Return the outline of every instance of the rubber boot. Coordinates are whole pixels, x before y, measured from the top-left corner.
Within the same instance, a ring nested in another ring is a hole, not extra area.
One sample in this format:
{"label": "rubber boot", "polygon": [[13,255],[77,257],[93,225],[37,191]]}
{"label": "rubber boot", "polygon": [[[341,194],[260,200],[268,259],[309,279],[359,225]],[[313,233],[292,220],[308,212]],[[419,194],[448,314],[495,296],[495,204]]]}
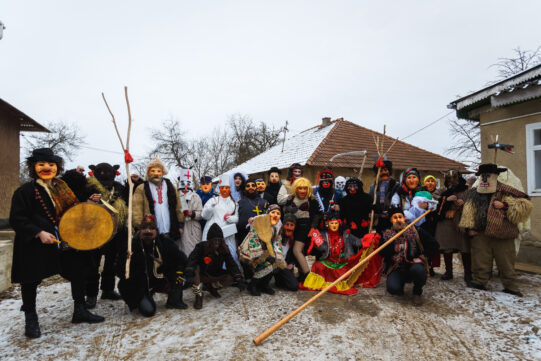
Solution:
{"label": "rubber boot", "polygon": [[39,325],[37,313],[34,311],[30,312],[25,312],[25,335],[29,338],[39,338],[41,335],[40,327]]}
{"label": "rubber boot", "polygon": [[71,323],[102,323],[105,319],[104,317],[90,313],[85,307],[85,303],[74,303],[74,311]]}
{"label": "rubber boot", "polygon": [[453,259],[453,253],[444,253],[443,256],[446,270],[445,271],[441,278],[443,280],[452,280],[453,278],[453,263],[452,265]]}
{"label": "rubber boot", "polygon": [[464,270],[464,280],[467,286],[468,285],[472,282],[471,259],[471,253],[461,253],[463,266]]}
{"label": "rubber boot", "polygon": [[169,293],[168,299],[166,304],[166,308],[173,309],[187,309],[188,307],[183,301],[183,293],[181,285],[175,285],[174,287]]}

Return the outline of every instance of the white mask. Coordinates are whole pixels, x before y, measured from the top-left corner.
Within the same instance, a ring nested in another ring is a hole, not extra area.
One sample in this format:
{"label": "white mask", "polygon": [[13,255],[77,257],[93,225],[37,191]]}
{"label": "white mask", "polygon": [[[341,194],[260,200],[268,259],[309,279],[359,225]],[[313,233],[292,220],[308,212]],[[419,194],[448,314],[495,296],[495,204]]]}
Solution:
{"label": "white mask", "polygon": [[481,194],[491,194],[496,192],[498,174],[492,174],[488,173],[490,174],[481,174],[479,178],[479,185],[477,188],[477,192]]}

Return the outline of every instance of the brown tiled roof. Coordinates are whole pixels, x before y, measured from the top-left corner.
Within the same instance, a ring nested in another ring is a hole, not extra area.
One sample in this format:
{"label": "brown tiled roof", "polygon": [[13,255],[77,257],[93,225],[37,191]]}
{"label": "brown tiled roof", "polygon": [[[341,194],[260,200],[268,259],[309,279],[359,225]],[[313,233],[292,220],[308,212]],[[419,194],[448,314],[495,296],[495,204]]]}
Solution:
{"label": "brown tiled roof", "polygon": [[[388,149],[395,139],[345,120],[340,118],[335,120],[336,124],[333,128],[316,149],[307,162],[308,165],[317,166],[324,166],[328,165],[336,168],[340,167],[351,168],[360,168],[362,163],[363,156],[353,155],[342,156],[329,163],[330,158],[337,154],[353,151],[367,150],[367,157],[364,169],[371,168],[373,164],[373,160],[377,157],[377,152],[373,136],[384,137],[384,151]],[[409,167],[416,167],[420,170],[435,170],[444,171],[450,169],[457,169],[466,171],[466,166],[459,162],[425,150],[402,141],[398,140],[391,150],[387,155],[388,159],[393,162],[393,168],[398,169],[405,169]]]}

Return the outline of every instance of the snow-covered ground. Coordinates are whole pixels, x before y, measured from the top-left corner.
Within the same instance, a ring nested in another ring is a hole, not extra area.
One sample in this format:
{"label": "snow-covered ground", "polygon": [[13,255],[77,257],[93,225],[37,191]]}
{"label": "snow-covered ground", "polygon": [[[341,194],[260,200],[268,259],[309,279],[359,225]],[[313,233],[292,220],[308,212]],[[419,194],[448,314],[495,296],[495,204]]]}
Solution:
{"label": "snow-covered ground", "polygon": [[384,280],[374,289],[362,289],[354,296],[326,294],[257,347],[252,342],[253,338],[315,294],[304,290],[294,293],[280,291],[274,296],[253,297],[234,288],[222,290],[222,299],[214,299],[205,292],[204,308],[199,311],[193,309],[193,295],[186,290],[184,299],[191,307],[183,311],[164,309],[166,295],[156,295],[159,307],[156,317],[144,318],[129,311],[122,301],[99,301],[95,312],[106,317],[105,323],[95,325],[71,324],[72,306],[69,283],[55,283],[39,288],[38,305],[42,336],[34,341],[24,338],[24,315],[19,310],[21,303],[18,288],[0,302],[0,360],[141,360],[145,359],[180,360],[357,360],[541,360],[541,275],[520,274],[520,282],[524,297],[519,298],[499,292],[501,286],[497,277],[489,284],[494,292],[484,292],[465,288],[459,273],[453,281],[442,282],[438,277],[430,279],[425,289],[425,304],[421,307],[411,306],[411,285],[406,286],[406,297],[395,297],[385,293]]}

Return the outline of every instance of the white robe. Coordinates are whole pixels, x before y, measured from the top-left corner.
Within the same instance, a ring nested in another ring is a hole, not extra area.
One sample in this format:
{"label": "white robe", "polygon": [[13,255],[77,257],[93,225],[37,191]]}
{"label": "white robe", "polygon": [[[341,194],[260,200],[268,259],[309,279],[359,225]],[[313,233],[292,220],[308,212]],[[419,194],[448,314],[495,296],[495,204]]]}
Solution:
{"label": "white robe", "polygon": [[[207,221],[204,228],[202,240],[206,242],[209,228],[215,223],[219,225],[222,229],[222,231],[225,226],[238,223],[238,207],[234,200],[230,197],[224,198],[221,196],[220,196],[209,199],[203,208],[202,217]],[[232,256],[239,267],[242,271],[242,268],[238,259],[235,234],[233,234],[224,238]],[[226,220],[223,219],[226,214],[232,215]]]}
{"label": "white robe", "polygon": [[182,208],[182,210],[189,210],[195,213],[193,217],[185,217],[184,225],[184,229],[179,246],[182,251],[187,255],[188,257],[198,243],[202,241],[202,232],[200,222],[202,215],[202,210],[203,208],[201,199],[194,191],[188,191],[185,195],[180,191],[180,197]]}

